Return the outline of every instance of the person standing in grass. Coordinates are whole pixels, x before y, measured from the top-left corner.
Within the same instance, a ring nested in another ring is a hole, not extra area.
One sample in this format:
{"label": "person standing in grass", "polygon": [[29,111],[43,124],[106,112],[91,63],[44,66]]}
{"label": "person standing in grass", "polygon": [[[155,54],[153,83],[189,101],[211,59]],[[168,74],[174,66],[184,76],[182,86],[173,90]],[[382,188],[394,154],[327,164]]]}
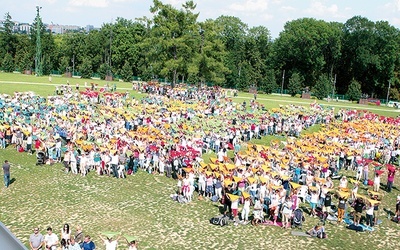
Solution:
{"label": "person standing in grass", "polygon": [[8,161],[9,160],[5,160],[5,161],[2,167],[3,168],[4,176],[4,184],[7,189],[10,184],[10,165]]}
{"label": "person standing in grass", "polygon": [[81,250],[81,249],[80,245],[76,242],[74,237],[72,237],[70,241],[70,243],[68,247],[68,250]]}
{"label": "person standing in grass", "polygon": [[390,193],[392,189],[393,183],[394,182],[395,170],[393,169],[389,169],[389,171],[387,179],[387,184],[386,191]]}
{"label": "person standing in grass", "polygon": [[347,200],[343,197],[341,196],[339,197],[338,206],[338,218],[337,222],[338,224],[342,223],[343,219],[345,215],[346,201]]}
{"label": "person standing in grass", "polygon": [[95,245],[93,241],[91,241],[91,237],[88,235],[86,235],[84,241],[82,245],[82,249],[85,250],[94,250],[96,249]]}
{"label": "person standing in grass", "polygon": [[6,147],[6,138],[5,131],[0,130],[0,149],[5,149]]}
{"label": "person standing in grass", "polygon": [[40,232],[38,227],[35,227],[34,229],[34,233],[30,235],[29,244],[31,250],[37,250],[41,249],[44,243],[44,238],[42,234]]}
{"label": "person standing in grass", "polygon": [[137,250],[138,248],[137,249],[138,243],[136,241],[132,241],[129,243],[129,247],[128,250]]}
{"label": "person standing in grass", "polygon": [[120,236],[119,236],[114,240],[113,241],[113,236],[108,237],[104,238],[100,235],[99,236],[100,238],[103,242],[106,248],[106,250],[116,250],[118,245],[118,241],[120,238]]}
{"label": "person standing in grass", "polygon": [[84,237],[82,236],[84,235],[82,229],[83,228],[79,225],[77,226],[76,227],[76,231],[74,237],[75,241],[80,245],[83,244]]}
{"label": "person standing in grass", "polygon": [[44,239],[46,250],[56,250],[59,243],[58,236],[52,232],[52,228],[50,227],[47,228],[47,233]]}

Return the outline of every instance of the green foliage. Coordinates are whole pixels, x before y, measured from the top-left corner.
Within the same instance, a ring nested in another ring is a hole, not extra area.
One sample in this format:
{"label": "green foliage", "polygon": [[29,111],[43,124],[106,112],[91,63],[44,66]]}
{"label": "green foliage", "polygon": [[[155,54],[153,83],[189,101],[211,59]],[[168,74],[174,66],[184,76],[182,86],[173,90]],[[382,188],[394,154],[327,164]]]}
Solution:
{"label": "green foliage", "polygon": [[1,66],[5,72],[13,72],[15,68],[14,69],[14,64],[13,59],[11,55],[12,54],[7,53],[6,54],[3,59],[1,65]]}
{"label": "green foliage", "polygon": [[[388,79],[393,79],[396,65],[399,65],[400,54],[398,52],[400,48],[400,40],[399,29],[389,25],[389,23],[384,21],[379,21],[375,23],[363,17],[355,16],[347,21],[344,25],[343,38],[343,55],[340,69],[343,74],[340,74],[339,82],[349,83],[354,79],[361,83],[362,92],[372,95],[386,96]],[[347,89],[343,85],[338,88]]]}
{"label": "green foliage", "polygon": [[[399,82],[400,62],[400,31],[385,21],[374,22],[362,17],[356,16],[343,23],[331,22],[309,18],[302,18],[288,22],[277,39],[272,40],[268,29],[264,26],[250,27],[238,18],[233,16],[224,16],[199,22],[195,3],[191,1],[184,2],[180,8],[158,0],[154,0],[150,9],[151,18],[144,17],[133,20],[118,17],[114,23],[104,23],[101,29],[92,31],[86,34],[81,32],[58,35],[52,35],[41,26],[40,31],[42,54],[39,59],[43,64],[43,73],[48,74],[52,69],[64,72],[68,69],[72,72],[73,63],[79,71],[85,70],[84,77],[90,76],[89,72],[102,72],[104,77],[110,70],[115,74],[124,75],[124,65],[128,62],[133,75],[149,80],[153,78],[163,78],[174,83],[183,81],[194,84],[209,83],[220,86],[247,90],[249,86],[254,84],[261,90],[270,93],[279,89],[282,69],[287,71],[290,77],[291,72],[298,72],[312,89],[321,74],[337,75],[336,93],[345,94],[349,84],[353,78],[361,83],[362,92],[382,98],[386,97],[388,80],[392,78],[394,83]],[[3,59],[7,53],[11,54],[15,67],[22,69],[30,69],[35,65],[36,29],[36,18],[33,22],[30,35],[17,35],[12,33],[13,21],[7,12],[4,16],[4,26],[0,31],[0,58]],[[290,80],[286,82],[292,95],[299,91],[296,84]],[[400,84],[393,84],[391,89],[399,91]],[[91,70],[88,62],[86,58],[90,59]],[[105,64],[111,65],[111,70]]]}
{"label": "green foliage", "polygon": [[298,72],[313,86],[316,82],[320,74],[326,74],[330,73],[337,68],[337,62],[340,57],[341,41],[341,26],[336,23],[329,23],[324,21],[311,18],[303,18],[288,22],[274,43],[275,65],[279,68],[285,69],[289,72]]}
{"label": "green foliage", "polygon": [[295,72],[295,74],[294,72],[289,80],[288,89],[288,91],[291,96],[294,96],[302,91],[303,87],[304,79],[299,73]]}
{"label": "green foliage", "polygon": [[24,35],[17,35],[16,53],[14,58],[14,62],[17,68],[21,70],[21,71],[31,69],[33,66],[33,62],[32,57],[33,59],[32,46],[28,36]]}
{"label": "green foliage", "polygon": [[121,75],[123,80],[127,82],[130,82],[132,79],[132,69],[128,61],[125,61],[125,63],[123,67],[122,68]]}
{"label": "green foliage", "polygon": [[266,94],[270,94],[277,90],[279,87],[277,83],[276,84],[276,79],[274,70],[267,70],[266,73],[264,80],[259,86]]}
{"label": "green foliage", "polygon": [[98,72],[100,76],[101,79],[105,79],[107,75],[111,75],[110,74],[111,69],[108,64],[104,63],[102,64],[101,64]]}
{"label": "green foliage", "polygon": [[359,100],[362,94],[361,85],[358,81],[354,80],[352,80],[348,87],[348,89],[346,95],[347,95],[349,100],[352,101]]}
{"label": "green foliage", "polygon": [[332,83],[328,76],[326,75],[320,75],[315,85],[312,89],[312,91],[315,97],[321,100],[322,99],[328,97],[328,95],[331,95],[332,91]]}
{"label": "green foliage", "polygon": [[83,78],[89,78],[91,77],[93,73],[92,66],[90,58],[84,58],[82,62],[78,68],[78,69],[80,73]]}
{"label": "green foliage", "polygon": [[400,100],[400,94],[398,89],[396,88],[391,88],[390,91],[389,98],[392,100]]}

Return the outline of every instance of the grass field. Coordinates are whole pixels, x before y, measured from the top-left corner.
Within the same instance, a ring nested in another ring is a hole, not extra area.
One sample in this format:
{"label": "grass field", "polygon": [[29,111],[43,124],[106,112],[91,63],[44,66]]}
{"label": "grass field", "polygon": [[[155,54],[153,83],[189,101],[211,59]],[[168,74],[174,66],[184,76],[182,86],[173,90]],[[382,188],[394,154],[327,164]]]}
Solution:
{"label": "grass field", "polygon": [[[322,240],[290,236],[290,231],[271,226],[234,226],[220,227],[211,225],[208,220],[219,213],[219,204],[195,199],[192,203],[183,205],[172,201],[169,197],[176,189],[176,182],[165,177],[141,172],[126,179],[117,179],[104,176],[98,176],[92,172],[86,177],[75,176],[64,173],[61,164],[50,166],[35,166],[36,157],[22,153],[18,153],[11,147],[0,151],[0,163],[7,159],[13,163],[11,174],[13,182],[8,189],[2,187],[0,195],[0,220],[26,245],[34,227],[39,225],[44,235],[46,226],[52,226],[58,235],[63,223],[69,223],[73,228],[78,224],[83,226],[84,233],[90,234],[99,249],[104,249],[98,236],[101,231],[121,231],[125,234],[137,237],[140,249],[270,249],[274,247],[290,249],[400,249],[397,241],[400,231],[399,225],[393,223],[388,220],[386,210],[394,211],[396,196],[400,193],[397,188],[391,194],[386,194],[380,209],[380,218],[383,222],[374,233],[357,233],[333,224],[327,224],[328,239]],[[41,95],[51,95],[54,91],[54,87],[40,84],[48,84],[48,77],[38,77],[0,73],[0,93],[7,93],[11,94],[15,91],[33,91]],[[259,95],[257,99],[269,108],[282,104],[302,102],[308,104],[311,100],[307,101],[295,98],[266,95]],[[400,113],[384,107],[377,107],[376,113],[396,116]],[[317,219],[307,217],[303,228],[309,228],[317,223]],[[53,77],[53,84],[65,84],[67,79]],[[82,87],[85,79],[70,79],[71,86],[78,81]],[[346,107],[366,109],[356,104],[342,103]],[[131,84],[118,82],[118,88],[130,88]],[[400,178],[396,176],[394,187],[400,187]],[[239,97],[252,98],[250,94],[240,93]],[[126,245],[121,241],[119,249],[127,249]],[[362,187],[359,193],[363,194],[367,191]],[[272,138],[267,138],[259,143],[265,143]],[[386,184],[386,175],[380,181]],[[243,102],[242,98],[236,98],[237,102]],[[131,92],[134,96],[141,97],[137,93]],[[325,102],[320,102],[324,105],[330,105]],[[98,81],[100,86],[105,83]],[[204,156],[207,160],[210,154]]]}

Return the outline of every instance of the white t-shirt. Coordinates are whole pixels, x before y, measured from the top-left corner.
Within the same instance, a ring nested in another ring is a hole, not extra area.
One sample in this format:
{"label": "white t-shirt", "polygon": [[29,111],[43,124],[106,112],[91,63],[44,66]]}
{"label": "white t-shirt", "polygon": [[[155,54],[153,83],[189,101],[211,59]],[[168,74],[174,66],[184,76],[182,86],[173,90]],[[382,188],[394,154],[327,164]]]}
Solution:
{"label": "white t-shirt", "polygon": [[109,242],[111,241],[105,240],[104,241],[104,245],[106,246],[106,250],[116,250],[117,248],[117,242],[116,240]]}
{"label": "white t-shirt", "polygon": [[[44,238],[44,240],[47,246],[48,245],[52,245],[57,243],[59,239],[58,240],[58,236],[56,234],[52,233],[53,234],[46,234]],[[55,245],[51,247],[51,250],[56,250],[57,248],[57,246]]]}

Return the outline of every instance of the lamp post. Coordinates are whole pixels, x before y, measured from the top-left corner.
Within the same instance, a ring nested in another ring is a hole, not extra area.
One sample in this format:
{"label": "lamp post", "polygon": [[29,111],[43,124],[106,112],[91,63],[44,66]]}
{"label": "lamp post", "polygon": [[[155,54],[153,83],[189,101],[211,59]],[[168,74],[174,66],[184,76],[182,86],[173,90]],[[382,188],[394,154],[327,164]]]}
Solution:
{"label": "lamp post", "polygon": [[40,9],[43,7],[37,6],[36,7],[37,11],[36,20],[36,47],[35,66],[35,75],[37,76],[41,76],[42,74],[42,59],[41,40],[41,25],[42,27],[40,15]]}
{"label": "lamp post", "polygon": [[281,87],[281,97],[283,94],[283,90],[285,75],[285,70],[283,70],[282,82]]}
{"label": "lamp post", "polygon": [[336,73],[333,81],[333,82],[332,97],[332,101],[334,98],[335,91],[336,81]]}
{"label": "lamp post", "polygon": [[390,92],[391,82],[389,79],[388,84],[389,82],[388,87],[386,102],[386,107],[388,104],[389,96]]}

